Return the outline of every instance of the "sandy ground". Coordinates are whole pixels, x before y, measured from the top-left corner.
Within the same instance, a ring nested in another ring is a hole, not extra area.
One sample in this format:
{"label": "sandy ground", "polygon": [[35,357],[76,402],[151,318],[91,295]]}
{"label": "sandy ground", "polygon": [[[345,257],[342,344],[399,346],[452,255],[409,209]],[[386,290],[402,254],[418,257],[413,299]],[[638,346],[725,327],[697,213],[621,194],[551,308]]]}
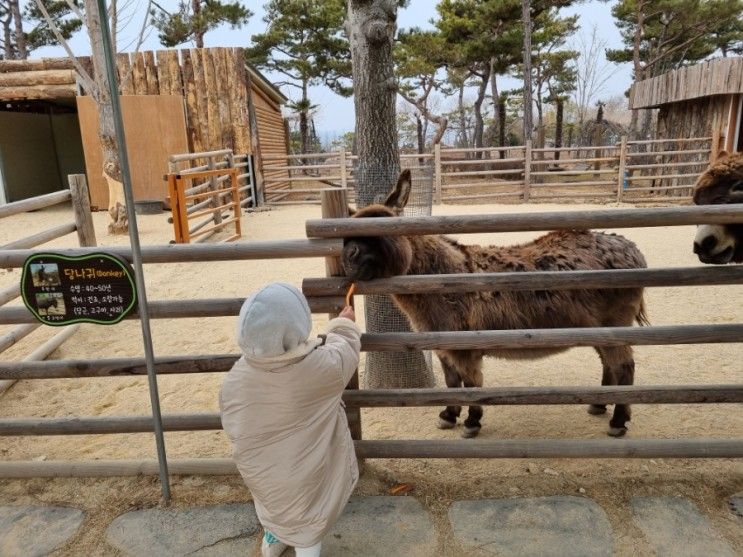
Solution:
{"label": "sandy ground", "polygon": [[[437,522],[440,555],[458,553],[444,518],[449,503],[455,499],[586,493],[606,509],[617,536],[617,555],[649,554],[649,549],[629,517],[628,498],[639,495],[681,495],[692,498],[721,533],[743,554],[742,522],[727,509],[726,497],[743,489],[743,462],[732,460],[618,460],[614,459],[482,460],[368,460],[358,494],[381,494],[400,481],[414,485],[411,494],[432,512]],[[112,554],[102,541],[104,527],[117,513],[159,505],[159,486],[155,478],[93,479],[2,480],[0,504],[71,504],[90,511],[84,528],[58,555]],[[0,417],[142,415],[149,413],[149,397],[145,378],[103,378],[99,379],[41,380],[19,382],[0,398]],[[149,300],[243,296],[269,281],[284,280],[300,286],[301,278],[325,275],[322,259],[162,264],[145,266]],[[740,381],[741,344],[637,347],[636,384],[682,384],[735,383]],[[589,416],[582,407],[486,407],[481,439],[551,438],[604,439],[608,418]],[[152,434],[8,437],[0,440],[0,460],[155,458]],[[743,429],[742,405],[635,405],[630,438],[739,437]],[[646,298],[650,319],[654,325],[743,322],[742,285],[648,289]],[[486,386],[593,385],[600,381],[600,365],[593,349],[581,348],[540,361],[529,362],[486,360],[484,370]],[[233,336],[234,318],[153,320],[152,327],[156,355],[236,352]],[[58,359],[142,356],[140,322],[128,321],[114,327],[83,325],[78,333],[53,355]],[[439,431],[434,426],[439,408],[363,410],[362,418],[365,439],[459,439],[458,431]],[[620,231],[638,244],[652,268],[700,265],[691,252],[694,227],[631,229]],[[163,413],[216,411],[221,374],[162,376],[159,381]],[[244,215],[242,241],[303,238],[305,219],[319,217],[319,206],[302,206]],[[182,477],[173,479],[174,505],[245,501],[250,497],[238,478]],[[227,457],[230,449],[222,432],[167,433],[168,457]],[[0,244],[70,220],[70,208],[60,207],[4,219],[0,231]],[[435,207],[434,214],[475,214],[600,208],[588,205],[472,205]],[[164,244],[173,237],[165,215],[139,216],[142,244]],[[55,331],[44,326],[0,356],[1,360],[18,360]],[[526,241],[536,233],[463,235],[462,242],[502,244]],[[128,244],[128,237],[109,237],[105,232],[106,214],[94,214],[99,245]],[[0,270],[0,289],[20,279],[19,271]],[[52,243],[50,247],[73,246],[77,237],[71,235]],[[327,318],[317,315],[314,323],[319,330]],[[12,328],[0,325],[0,335]],[[443,385],[438,365],[437,380]]]}

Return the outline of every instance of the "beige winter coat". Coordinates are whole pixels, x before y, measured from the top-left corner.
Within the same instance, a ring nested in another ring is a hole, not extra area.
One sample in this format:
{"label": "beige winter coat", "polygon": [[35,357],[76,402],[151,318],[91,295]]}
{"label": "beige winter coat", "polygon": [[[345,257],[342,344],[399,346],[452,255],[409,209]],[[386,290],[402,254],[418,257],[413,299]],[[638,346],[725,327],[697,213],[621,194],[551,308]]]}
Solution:
{"label": "beige winter coat", "polygon": [[294,547],[309,547],[319,542],[340,516],[358,480],[358,471],[353,445],[341,399],[342,392],[358,366],[360,345],[360,332],[356,324],[347,319],[338,318],[330,321],[325,343],[318,347],[319,341],[308,341],[285,355],[268,358],[240,358],[226,376],[220,395],[223,428],[233,444],[233,455],[239,471],[252,494],[259,521],[281,541]]}

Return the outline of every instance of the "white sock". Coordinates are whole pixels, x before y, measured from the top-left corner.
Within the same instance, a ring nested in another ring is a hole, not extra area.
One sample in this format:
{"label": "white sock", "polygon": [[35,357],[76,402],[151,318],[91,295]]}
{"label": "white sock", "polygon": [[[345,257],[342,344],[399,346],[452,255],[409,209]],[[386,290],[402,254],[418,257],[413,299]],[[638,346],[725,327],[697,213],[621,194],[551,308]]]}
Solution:
{"label": "white sock", "polygon": [[295,547],[296,557],[320,557],[321,553],[321,542],[319,542],[311,547],[303,548]]}

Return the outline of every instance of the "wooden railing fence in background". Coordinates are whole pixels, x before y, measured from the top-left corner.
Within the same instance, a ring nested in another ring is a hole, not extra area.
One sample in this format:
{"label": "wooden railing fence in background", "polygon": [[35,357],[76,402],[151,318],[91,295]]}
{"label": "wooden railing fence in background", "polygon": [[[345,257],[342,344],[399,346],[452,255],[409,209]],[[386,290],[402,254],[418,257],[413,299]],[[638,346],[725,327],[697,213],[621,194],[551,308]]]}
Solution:
{"label": "wooden railing fence in background", "polygon": [[[452,148],[435,145],[431,153],[406,153],[401,155],[401,167],[419,170],[431,168],[434,203],[485,202],[542,202],[572,200],[579,201],[643,203],[647,202],[668,203],[689,202],[695,180],[706,169],[715,148],[711,137],[632,141],[623,136],[617,145],[534,148],[529,141],[523,146],[472,148]],[[264,156],[264,170],[269,169],[273,177],[265,179],[266,204],[271,205],[302,204],[319,204],[322,192],[346,188],[349,201],[355,197],[354,164],[358,157],[341,150],[336,152],[306,154]]]}
{"label": "wooden railing fence in background", "polygon": [[[174,227],[175,243],[187,243],[196,237],[195,242],[204,242],[223,227],[223,219],[227,219],[238,227],[235,234],[239,234],[239,208],[256,207],[258,197],[253,171],[252,157],[248,155],[234,155],[230,149],[216,151],[170,155],[168,164],[169,174],[163,178],[168,181],[171,215],[168,220]],[[187,180],[192,185],[186,189],[185,184],[177,186],[179,180]],[[195,224],[190,224],[189,220],[200,218]],[[234,169],[235,183],[230,180]],[[233,236],[230,240],[240,236]]]}

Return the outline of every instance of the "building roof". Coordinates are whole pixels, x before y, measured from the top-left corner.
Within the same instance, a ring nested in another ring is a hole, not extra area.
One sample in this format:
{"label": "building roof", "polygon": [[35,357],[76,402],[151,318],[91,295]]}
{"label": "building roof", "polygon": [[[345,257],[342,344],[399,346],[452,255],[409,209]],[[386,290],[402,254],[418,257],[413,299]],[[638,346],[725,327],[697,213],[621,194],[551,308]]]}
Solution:
{"label": "building roof", "polygon": [[259,71],[254,67],[246,63],[246,68],[250,75],[253,83],[279,105],[285,104],[289,99],[272,83]]}
{"label": "building roof", "polygon": [[743,57],[728,57],[709,60],[696,65],[673,70],[656,77],[633,83],[630,95],[630,108],[634,109],[645,108],[654,108],[667,104],[718,95],[743,94]]}

